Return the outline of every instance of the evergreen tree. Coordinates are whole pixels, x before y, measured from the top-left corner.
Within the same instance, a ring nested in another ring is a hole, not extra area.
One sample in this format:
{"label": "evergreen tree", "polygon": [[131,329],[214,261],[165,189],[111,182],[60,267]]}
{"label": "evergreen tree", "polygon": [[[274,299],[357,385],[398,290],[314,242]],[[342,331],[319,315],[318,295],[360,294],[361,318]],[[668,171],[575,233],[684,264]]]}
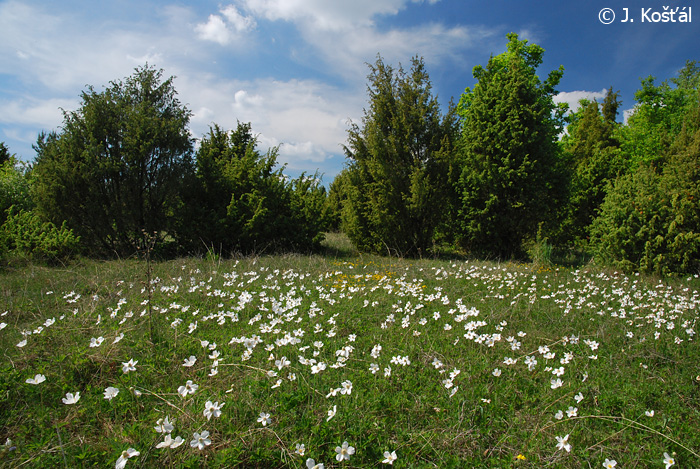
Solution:
{"label": "evergreen tree", "polygon": [[539,46],[518,40],[518,36],[511,32],[506,52],[490,59],[486,68],[480,66],[474,67],[473,74],[478,82],[473,89],[467,88],[461,97],[458,109],[462,126],[461,155],[463,168],[457,185],[460,196],[459,224],[461,243],[471,251],[506,258],[521,254],[523,241],[534,236],[540,225],[553,226],[556,215],[566,195],[565,172],[557,150],[557,137],[562,129],[564,108],[554,105],[555,88],[563,74],[563,67],[551,72],[543,83],[537,78],[536,69],[541,64],[544,50]]}
{"label": "evergreen tree", "polygon": [[277,168],[277,149],[273,148],[263,155],[256,148],[257,141],[252,133],[250,124],[239,123],[234,131],[225,131],[215,124],[203,139],[196,155],[196,176],[186,203],[190,210],[189,250],[201,251],[203,247],[223,254],[261,252],[273,250],[307,250],[317,247],[323,237],[322,232],[326,225],[324,210],[326,201],[325,190],[320,184],[317,177],[302,176],[290,181],[283,174],[283,168]]}
{"label": "evergreen tree", "polygon": [[361,127],[354,124],[348,132],[348,146],[344,149],[349,160],[347,180],[347,198],[343,207],[343,224],[351,240],[361,250],[403,255],[423,255],[432,247],[439,225],[443,222],[450,200],[449,169],[452,163],[456,127],[453,107],[443,116],[436,97],[432,96],[432,87],[422,59],[413,58],[411,71],[395,70],[379,58],[370,69],[368,90],[370,103],[364,114]]}
{"label": "evergreen tree", "polygon": [[155,233],[159,246],[166,239],[177,239],[177,218],[181,205],[180,195],[186,174],[191,171],[192,142],[187,127],[191,112],[178,101],[172,77],[162,81],[162,71],[147,66],[136,69],[135,73],[123,81],[115,81],[101,93],[91,87],[83,93],[79,110],[64,113],[64,122],[61,133],[41,134],[36,145],[37,157],[33,168],[35,201],[41,215],[58,226],[64,221],[80,236],[89,253],[131,255],[144,243],[143,232]]}
{"label": "evergreen tree", "polygon": [[0,166],[4,165],[5,163],[9,161],[12,156],[9,151],[8,147],[6,146],[4,142],[0,142]]}
{"label": "evergreen tree", "polygon": [[605,197],[605,191],[607,184],[625,171],[626,164],[620,151],[617,136],[619,125],[616,120],[620,103],[617,93],[610,87],[601,107],[596,101],[582,100],[580,109],[571,115],[566,135],[561,142],[563,150],[567,159],[570,173],[570,194],[567,219],[563,222],[561,239],[577,241],[588,237],[588,229]]}

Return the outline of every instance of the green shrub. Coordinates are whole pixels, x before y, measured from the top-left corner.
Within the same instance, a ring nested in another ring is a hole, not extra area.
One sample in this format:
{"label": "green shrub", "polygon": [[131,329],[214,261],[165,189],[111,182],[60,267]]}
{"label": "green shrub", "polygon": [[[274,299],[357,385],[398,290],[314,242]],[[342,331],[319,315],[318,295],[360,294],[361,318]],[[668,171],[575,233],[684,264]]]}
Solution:
{"label": "green shrub", "polygon": [[30,210],[33,206],[30,193],[30,181],[27,173],[26,166],[20,165],[12,156],[9,159],[0,165],[0,225],[4,222],[7,211],[12,205],[19,209]]}
{"label": "green shrub", "polygon": [[7,211],[7,218],[0,231],[1,244],[5,245],[7,249],[21,255],[53,262],[69,258],[78,251],[80,239],[63,223],[60,228],[49,222],[43,220],[34,212],[12,207]]}
{"label": "green shrub", "polygon": [[600,216],[594,221],[592,228],[592,242],[599,260],[607,264],[624,269],[660,274],[697,272],[700,263],[700,129],[691,137],[687,137],[685,132],[679,137],[678,150],[672,155],[660,175],[653,167],[643,166],[632,174],[622,177],[609,187],[609,191],[601,208]]}
{"label": "green shrub", "polygon": [[277,148],[262,155],[255,147],[257,143],[249,125],[240,123],[235,131],[227,132],[215,124],[203,139],[196,155],[196,177],[186,204],[191,214],[187,221],[189,226],[181,231],[187,231],[190,251],[200,251],[204,248],[218,254],[246,253],[287,250],[307,250],[319,245],[327,225],[324,214],[326,191],[318,182],[317,178],[304,176],[290,181],[277,166]]}

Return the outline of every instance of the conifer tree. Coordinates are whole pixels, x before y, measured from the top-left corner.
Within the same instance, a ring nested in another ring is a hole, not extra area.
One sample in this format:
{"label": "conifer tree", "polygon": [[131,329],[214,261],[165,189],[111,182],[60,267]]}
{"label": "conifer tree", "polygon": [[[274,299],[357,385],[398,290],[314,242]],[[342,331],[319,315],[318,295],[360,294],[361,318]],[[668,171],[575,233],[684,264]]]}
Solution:
{"label": "conifer tree", "polygon": [[555,88],[563,74],[563,67],[551,72],[543,83],[536,74],[537,67],[541,64],[544,51],[540,46],[519,40],[517,34],[509,33],[506,52],[491,58],[486,67],[478,66],[472,71],[477,84],[463,93],[458,108],[462,126],[461,155],[463,169],[457,186],[460,197],[459,223],[461,243],[470,251],[505,258],[521,254],[523,241],[535,236],[541,224],[552,223],[566,194],[563,166],[558,156],[556,141],[562,129],[563,108],[554,104]]}
{"label": "conifer tree", "polygon": [[345,153],[350,160],[346,183],[348,187],[343,209],[343,224],[351,240],[362,250],[402,255],[423,255],[432,247],[439,226],[444,219],[449,204],[451,187],[448,180],[453,154],[452,150],[456,131],[455,118],[452,106],[444,116],[441,111],[436,97],[432,96],[432,87],[422,59],[413,58],[411,71],[395,70],[379,58],[370,69],[368,90],[370,102],[362,121],[362,127],[355,124],[350,128]]}

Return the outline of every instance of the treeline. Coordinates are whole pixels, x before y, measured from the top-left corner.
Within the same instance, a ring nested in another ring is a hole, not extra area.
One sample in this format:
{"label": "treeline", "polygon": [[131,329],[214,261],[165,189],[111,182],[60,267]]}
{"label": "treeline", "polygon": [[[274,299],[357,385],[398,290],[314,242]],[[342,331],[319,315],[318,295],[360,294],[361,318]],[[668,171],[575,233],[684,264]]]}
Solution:
{"label": "treeline", "polygon": [[282,250],[308,251],[319,245],[327,225],[325,210],[326,191],[316,175],[288,178],[277,164],[277,148],[261,154],[250,124],[239,123],[236,129],[227,131],[214,124],[196,147],[188,129],[191,112],[179,102],[171,78],[163,80],[162,71],[147,66],[138,69],[126,80],[114,82],[101,93],[90,87],[82,94],[79,110],[64,113],[64,122],[60,132],[41,133],[35,146],[37,156],[31,167],[19,167],[11,157],[3,167],[0,207],[4,216],[0,239],[1,249],[55,260],[76,253],[102,257],[125,256],[153,249],[155,255],[166,256],[208,253],[223,255],[274,252]]}
{"label": "treeline", "polygon": [[404,256],[424,256],[447,250],[498,259],[522,258],[553,251],[583,253],[616,268],[658,273],[697,272],[700,268],[700,107],[699,103],[700,71],[696,62],[688,62],[676,77],[657,85],[652,77],[643,80],[632,112],[623,125],[618,122],[621,103],[612,86],[602,102],[584,100],[574,113],[554,100],[564,67],[549,72],[543,81],[537,75],[545,50],[509,33],[507,50],[472,71],[476,82],[442,112],[422,59],[414,59],[409,70],[388,65],[379,57],[368,75],[368,104],[361,122],[351,125],[345,150],[348,163],[326,191],[316,174],[290,179],[277,164],[277,148],[261,154],[250,124],[239,123],[236,129],[225,130],[214,124],[196,147],[188,129],[191,112],[179,102],[171,79],[163,79],[162,72],[146,66],[99,93],[89,86],[77,111],[65,112],[61,131],[39,135],[34,164],[21,168],[2,145],[0,156],[6,159],[0,177],[0,248],[56,259],[76,251],[99,256],[128,255],[152,245],[165,256],[209,252],[223,254],[315,249],[329,229],[343,230],[361,251]]}
{"label": "treeline", "polygon": [[536,75],[545,50],[510,33],[507,51],[474,68],[475,86],[466,89],[456,106],[451,104],[444,114],[440,110],[422,60],[415,59],[410,70],[394,70],[378,59],[369,75],[369,105],[360,124],[351,127],[346,152],[348,163],[329,188],[329,204],[334,208],[339,228],[362,250],[393,255],[423,255],[447,246],[479,256],[506,259],[568,251],[586,254],[617,268],[657,273],[696,272],[700,269],[700,117],[699,104],[700,70],[695,62],[688,62],[675,78],[657,85],[652,77],[644,80],[636,96],[637,104],[624,125],[617,122],[621,103],[612,86],[601,103],[583,100],[577,111],[568,114],[566,105],[555,104],[556,88],[563,74],[563,67],[550,72],[544,82]]}

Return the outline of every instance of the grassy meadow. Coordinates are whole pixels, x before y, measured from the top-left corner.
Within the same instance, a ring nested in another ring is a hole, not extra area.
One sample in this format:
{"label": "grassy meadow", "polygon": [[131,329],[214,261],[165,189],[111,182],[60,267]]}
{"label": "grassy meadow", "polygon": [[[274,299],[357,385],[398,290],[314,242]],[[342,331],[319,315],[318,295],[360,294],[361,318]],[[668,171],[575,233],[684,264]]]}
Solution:
{"label": "grassy meadow", "polygon": [[0,467],[244,467],[248,468],[471,467],[639,467],[700,467],[700,350],[697,337],[700,288],[699,276],[668,279],[648,278],[590,267],[568,268],[553,265],[429,259],[414,260],[358,255],[342,237],[332,236],[326,255],[283,255],[224,260],[215,257],[149,263],[135,259],[104,262],[81,259],[68,266],[48,267],[29,263],[0,270]]}

